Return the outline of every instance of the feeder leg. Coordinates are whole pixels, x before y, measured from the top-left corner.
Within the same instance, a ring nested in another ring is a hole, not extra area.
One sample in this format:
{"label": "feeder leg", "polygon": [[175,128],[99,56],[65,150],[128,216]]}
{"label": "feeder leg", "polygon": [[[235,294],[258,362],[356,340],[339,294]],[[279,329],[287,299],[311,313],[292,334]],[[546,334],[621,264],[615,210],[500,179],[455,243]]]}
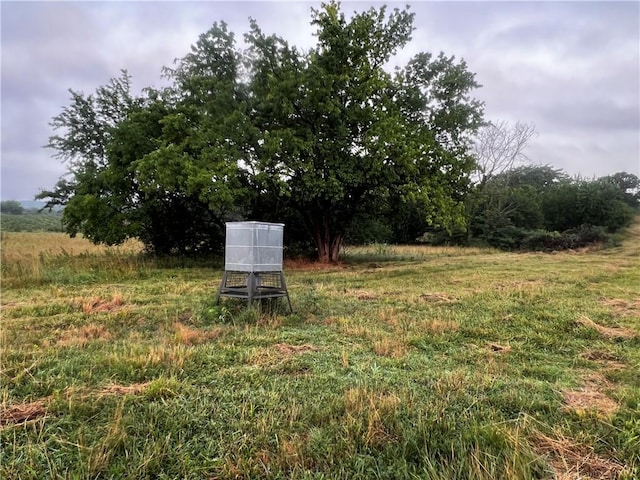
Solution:
{"label": "feeder leg", "polygon": [[220,296],[222,290],[226,284],[227,276],[227,271],[225,270],[223,274],[220,286],[215,297],[215,299],[214,304],[218,305]]}
{"label": "feeder leg", "polygon": [[284,290],[288,304],[290,311],[290,313],[293,313],[293,311],[288,291],[286,284],[285,278],[283,272],[280,272],[281,282],[281,284]]}
{"label": "feeder leg", "polygon": [[255,287],[256,284],[254,272],[250,272],[248,278],[247,277],[248,297],[248,307],[250,308],[252,304]]}

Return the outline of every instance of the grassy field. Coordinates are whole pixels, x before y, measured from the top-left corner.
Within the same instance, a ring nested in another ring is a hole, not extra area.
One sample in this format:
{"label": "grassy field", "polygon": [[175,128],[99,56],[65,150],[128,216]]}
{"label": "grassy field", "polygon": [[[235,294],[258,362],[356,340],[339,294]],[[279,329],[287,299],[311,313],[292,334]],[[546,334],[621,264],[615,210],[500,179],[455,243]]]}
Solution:
{"label": "grassy field", "polygon": [[288,260],[285,270],[294,311],[290,316],[279,302],[249,309],[241,302],[212,303],[222,274],[220,262],[158,261],[143,256],[135,242],[118,249],[104,249],[58,234],[2,234],[2,358],[0,436],[0,478],[124,478],[469,479],[631,479],[640,477],[640,230],[637,224],[620,247],[577,252],[513,254],[477,249],[377,246],[347,249],[343,264],[327,267]]}
{"label": "grassy field", "polygon": [[62,212],[46,213],[33,213],[27,212],[23,214],[12,214],[4,213],[0,214],[0,224],[3,232],[62,232]]}

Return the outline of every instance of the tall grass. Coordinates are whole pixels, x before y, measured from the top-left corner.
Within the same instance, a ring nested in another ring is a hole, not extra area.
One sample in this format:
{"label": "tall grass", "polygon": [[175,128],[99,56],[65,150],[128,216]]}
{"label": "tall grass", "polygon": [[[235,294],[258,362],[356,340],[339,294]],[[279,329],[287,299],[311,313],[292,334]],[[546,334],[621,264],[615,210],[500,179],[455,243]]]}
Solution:
{"label": "tall grass", "polygon": [[161,263],[139,254],[139,246],[102,250],[81,241],[69,245],[64,237],[2,237],[2,370],[0,374],[0,478],[54,478],[318,478],[495,479],[570,478],[631,479],[640,477],[640,376],[640,228],[636,225],[618,247],[551,254],[509,254],[491,250],[423,247],[376,246],[347,250],[343,263],[329,267],[287,261],[285,272],[295,313],[276,301],[246,309],[245,303],[228,299],[216,306],[213,301],[222,271],[212,262]]}
{"label": "tall grass", "polygon": [[125,275],[146,268],[147,264],[141,254],[143,245],[136,241],[128,241],[123,246],[111,247],[96,245],[81,237],[72,238],[63,233],[27,232],[2,232],[0,241],[2,281],[4,287],[18,287],[46,283],[65,283],[65,281],[86,277],[84,281],[89,281],[93,278],[98,279],[100,271],[112,274]]}

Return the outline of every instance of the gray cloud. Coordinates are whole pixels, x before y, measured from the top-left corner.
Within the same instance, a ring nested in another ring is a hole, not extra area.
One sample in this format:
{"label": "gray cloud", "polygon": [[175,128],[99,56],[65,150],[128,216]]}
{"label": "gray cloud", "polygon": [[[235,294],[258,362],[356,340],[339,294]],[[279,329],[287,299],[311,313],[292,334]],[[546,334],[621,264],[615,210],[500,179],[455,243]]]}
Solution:
{"label": "gray cloud", "polygon": [[[413,5],[416,29],[410,47],[400,53],[395,63],[402,65],[418,51],[443,52],[464,59],[483,86],[475,95],[486,103],[487,119],[534,123],[539,133],[527,152],[533,162],[550,164],[571,174],[602,175],[624,170],[640,174],[640,4],[633,2],[418,2]],[[314,44],[309,9],[320,2],[139,2],[2,2],[2,199],[30,199],[42,188],[51,188],[66,168],[43,147],[52,133],[48,123],[69,102],[68,88],[90,93],[126,68],[133,77],[135,90],[163,84],[160,70],[188,52],[191,44],[216,21],[226,20],[240,45],[249,25],[248,16],[254,17],[266,33],[277,33],[304,50]],[[343,2],[343,10],[348,13],[381,3]],[[404,3],[390,3],[389,8],[404,8]]]}

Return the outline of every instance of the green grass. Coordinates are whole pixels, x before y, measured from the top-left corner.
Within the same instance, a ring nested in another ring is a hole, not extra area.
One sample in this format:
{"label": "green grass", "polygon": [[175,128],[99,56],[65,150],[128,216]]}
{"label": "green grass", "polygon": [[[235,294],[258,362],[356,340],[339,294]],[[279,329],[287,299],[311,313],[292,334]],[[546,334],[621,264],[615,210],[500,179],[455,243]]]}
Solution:
{"label": "green grass", "polygon": [[62,232],[62,212],[43,213],[35,213],[13,214],[2,213],[0,216],[0,224],[3,232]]}
{"label": "green grass", "polygon": [[640,251],[637,225],[621,246],[612,249],[554,254],[508,254],[491,250],[392,246],[348,249],[343,264],[327,268],[291,262],[285,270],[294,311],[291,315],[277,302],[248,310],[242,302],[227,300],[212,304],[221,276],[221,265],[155,261],[126,250],[54,252],[51,236],[39,234],[45,255],[19,251],[28,241],[3,236],[2,295],[2,425],[0,431],[0,478],[349,478],[465,479],[596,478],[635,478],[640,476]]}

